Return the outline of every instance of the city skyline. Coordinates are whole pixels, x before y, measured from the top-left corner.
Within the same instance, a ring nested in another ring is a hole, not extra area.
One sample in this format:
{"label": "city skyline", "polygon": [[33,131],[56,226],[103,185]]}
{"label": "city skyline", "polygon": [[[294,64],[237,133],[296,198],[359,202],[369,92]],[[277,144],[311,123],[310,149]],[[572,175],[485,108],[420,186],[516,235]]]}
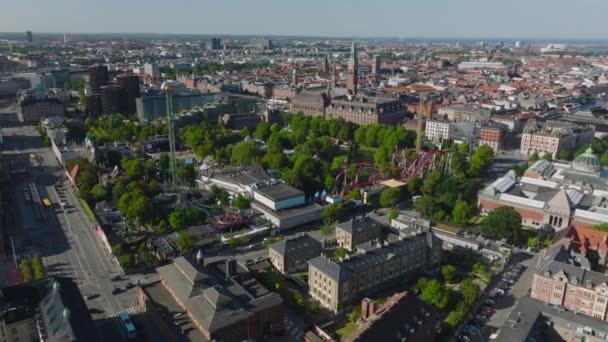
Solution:
{"label": "city skyline", "polygon": [[[253,2],[234,0],[227,3],[212,3],[208,1],[181,0],[174,4],[166,5],[157,0],[130,2],[128,6],[116,0],[99,1],[95,0],[80,1],[66,0],[60,5],[34,0],[26,1],[9,0],[4,6],[4,13],[28,13],[30,20],[24,22],[17,16],[8,16],[0,19],[0,32],[19,32],[29,30],[36,32],[100,33],[152,33],[218,35],[262,35],[332,37],[346,37],[449,38],[509,38],[532,39],[589,39],[594,40],[608,38],[608,30],[602,25],[601,13],[608,12],[608,3],[592,0],[583,0],[575,5],[565,0],[528,2],[521,0],[512,1],[501,10],[497,10],[498,1],[481,2],[474,0],[466,0],[455,3],[439,0],[426,3],[418,2],[406,4],[391,0],[382,0],[371,3],[359,0],[351,1],[339,0],[327,3],[317,0],[295,3],[272,0]],[[378,15],[370,16],[370,9],[377,9]]]}

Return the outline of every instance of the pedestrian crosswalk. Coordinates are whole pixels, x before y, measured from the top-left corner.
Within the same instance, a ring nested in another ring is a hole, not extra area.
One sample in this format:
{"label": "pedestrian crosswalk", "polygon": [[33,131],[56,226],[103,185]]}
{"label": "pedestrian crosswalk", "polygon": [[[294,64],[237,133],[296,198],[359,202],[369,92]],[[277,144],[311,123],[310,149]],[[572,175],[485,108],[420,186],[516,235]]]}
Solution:
{"label": "pedestrian crosswalk", "polygon": [[287,318],[285,318],[284,322],[285,332],[285,336],[287,340],[292,341],[303,341],[303,337],[304,335],[301,329],[299,328],[292,322]]}
{"label": "pedestrian crosswalk", "polygon": [[125,309],[119,310],[107,315],[106,317],[110,318],[114,317],[118,317],[121,312],[126,312],[130,315],[134,315],[140,312],[141,311],[138,306],[134,305]]}

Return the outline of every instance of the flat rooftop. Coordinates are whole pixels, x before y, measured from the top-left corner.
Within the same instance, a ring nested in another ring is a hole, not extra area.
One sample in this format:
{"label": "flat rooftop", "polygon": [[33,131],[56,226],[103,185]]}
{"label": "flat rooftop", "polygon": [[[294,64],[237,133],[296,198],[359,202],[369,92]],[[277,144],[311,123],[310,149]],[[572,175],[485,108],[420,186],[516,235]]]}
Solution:
{"label": "flat rooftop", "polygon": [[293,198],[301,196],[304,196],[304,192],[300,190],[285,183],[280,182],[267,186],[258,187],[255,191],[260,194],[276,202]]}
{"label": "flat rooftop", "polygon": [[182,309],[160,282],[155,282],[147,285],[142,288],[148,295],[151,300],[158,306],[167,310],[170,315],[166,322],[169,325],[173,324],[169,320],[175,321],[179,326],[184,336],[190,341],[209,341],[194,324],[187,314],[183,314],[177,319],[173,319],[173,315],[183,311]]}

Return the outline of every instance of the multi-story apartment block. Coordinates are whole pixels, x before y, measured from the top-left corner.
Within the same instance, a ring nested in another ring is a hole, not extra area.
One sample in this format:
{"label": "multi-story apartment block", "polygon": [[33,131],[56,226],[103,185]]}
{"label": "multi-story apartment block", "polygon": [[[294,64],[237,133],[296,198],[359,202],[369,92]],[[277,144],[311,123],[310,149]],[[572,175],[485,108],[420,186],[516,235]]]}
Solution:
{"label": "multi-story apartment block", "polygon": [[546,303],[564,307],[568,310],[602,320],[607,320],[608,288],[608,276],[590,269],[589,262],[585,257],[571,250],[567,241],[547,250],[541,260],[546,260],[534,275],[531,291],[531,297]]}
{"label": "multi-story apartment block", "polygon": [[522,135],[520,148],[522,154],[527,155],[536,152],[540,154],[549,153],[555,159],[560,150],[574,150],[582,145],[590,143],[593,139],[595,134],[595,129],[593,125],[583,126],[578,126],[572,123],[553,121],[548,121],[545,123],[541,123],[535,120],[530,120],[525,127]]}
{"label": "multi-story apartment block", "polygon": [[486,125],[482,126],[480,130],[480,134],[479,145],[487,145],[492,148],[493,152],[497,152],[503,149],[506,132],[505,133],[506,129],[499,124],[494,125]]}
{"label": "multi-story apartment block", "polygon": [[377,239],[383,234],[384,226],[378,222],[366,216],[363,217],[351,219],[347,221],[339,223],[336,226],[335,234],[338,246],[346,249],[350,251],[354,251],[358,245]]}
{"label": "multi-story apartment block", "polygon": [[308,269],[307,268],[307,261],[313,258],[318,257],[321,253],[321,243],[317,240],[305,234],[297,235],[297,236],[273,243],[269,246],[268,255],[271,262],[280,272],[286,274]]}
{"label": "multi-story apartment block", "polygon": [[447,121],[431,120],[427,120],[425,126],[425,135],[427,139],[431,141],[435,141],[440,142],[438,141],[445,140],[453,138],[454,128],[451,122]]}
{"label": "multi-story apartment block", "polygon": [[442,107],[438,109],[438,116],[444,117],[448,120],[453,121],[476,121],[480,122],[489,121],[492,110],[485,108],[469,105],[450,105],[452,106]]}
{"label": "multi-story apartment block", "polygon": [[428,231],[417,235],[401,239],[387,245],[368,243],[368,246],[359,246],[359,253],[338,262],[333,261],[325,256],[320,256],[309,261],[308,280],[310,295],[324,306],[336,313],[342,311],[345,307],[358,299],[365,293],[373,292],[382,287],[405,276],[434,268],[439,264],[441,257],[441,241],[437,239]]}
{"label": "multi-story apartment block", "polygon": [[27,90],[19,91],[17,95],[17,114],[20,121],[30,123],[35,123],[44,118],[58,116],[63,116],[65,112],[65,106],[53,93],[43,89],[31,89]]}
{"label": "multi-story apartment block", "polygon": [[[206,263],[201,252],[196,261],[180,257],[174,259],[173,263],[157,268],[161,282],[147,284],[137,289],[139,302],[152,302],[154,308],[159,302],[161,307],[173,307],[185,313],[184,319],[189,319],[200,333],[197,334],[195,341],[232,341],[255,340],[283,330],[284,310],[281,297],[274,292],[270,292],[258,283],[248,271],[233,258]],[[155,308],[149,311],[159,310]]]}

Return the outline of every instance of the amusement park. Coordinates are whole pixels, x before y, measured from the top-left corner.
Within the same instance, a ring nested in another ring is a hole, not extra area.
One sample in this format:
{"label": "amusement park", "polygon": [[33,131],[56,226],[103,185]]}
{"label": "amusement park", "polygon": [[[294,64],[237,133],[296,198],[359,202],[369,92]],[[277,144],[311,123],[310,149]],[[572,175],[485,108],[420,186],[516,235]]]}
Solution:
{"label": "amusement park", "polygon": [[398,187],[406,184],[411,177],[418,177],[422,178],[425,174],[434,170],[440,170],[446,174],[451,174],[452,156],[455,151],[449,150],[432,149],[427,151],[412,149],[402,149],[393,153],[391,162],[387,165],[381,168],[374,164],[367,162],[363,162],[356,164],[349,164],[347,159],[342,165],[341,169],[335,178],[336,187],[334,193],[344,197],[356,189],[371,189],[383,186],[390,187]]}

